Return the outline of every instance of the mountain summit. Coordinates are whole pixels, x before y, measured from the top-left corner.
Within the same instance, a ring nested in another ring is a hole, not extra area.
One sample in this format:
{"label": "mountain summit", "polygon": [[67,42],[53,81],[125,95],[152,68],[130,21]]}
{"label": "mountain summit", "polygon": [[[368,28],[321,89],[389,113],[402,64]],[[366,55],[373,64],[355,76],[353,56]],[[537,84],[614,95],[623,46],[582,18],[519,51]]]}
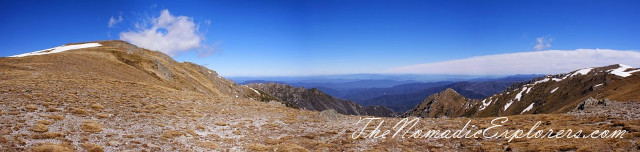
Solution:
{"label": "mountain summit", "polygon": [[454,90],[449,88],[441,92],[434,94],[428,97],[420,104],[416,106],[411,110],[405,113],[404,116],[431,117],[429,118],[448,117],[454,117],[466,115],[472,111],[467,110],[472,107],[475,102],[471,99],[466,98],[458,93]]}
{"label": "mountain summit", "polygon": [[1,69],[5,72],[2,76],[4,80],[11,79],[16,81],[29,80],[47,81],[63,79],[69,81],[89,80],[107,83],[134,83],[174,89],[185,91],[192,91],[214,96],[231,97],[258,97],[256,93],[247,87],[242,87],[229,80],[222,78],[214,71],[202,66],[188,62],[179,63],[163,53],[140,48],[123,41],[99,41],[84,43],[75,43],[44,50],[22,54],[0,59]]}

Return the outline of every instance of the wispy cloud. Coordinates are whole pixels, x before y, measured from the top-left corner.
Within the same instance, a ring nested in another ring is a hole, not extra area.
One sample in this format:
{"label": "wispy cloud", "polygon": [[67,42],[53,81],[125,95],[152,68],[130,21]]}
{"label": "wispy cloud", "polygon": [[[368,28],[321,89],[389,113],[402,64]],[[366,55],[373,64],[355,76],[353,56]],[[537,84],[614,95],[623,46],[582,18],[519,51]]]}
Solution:
{"label": "wispy cloud", "polygon": [[220,49],[219,45],[222,44],[222,41],[217,41],[210,45],[204,45],[203,44],[202,49],[201,48],[198,52],[198,57],[207,57],[213,55],[213,54],[218,52],[222,52],[222,49]]}
{"label": "wispy cloud", "polygon": [[636,51],[630,51],[603,49],[580,49],[576,50],[553,50],[512,53],[472,57],[468,58],[438,62],[406,66],[393,68],[387,71],[389,73],[436,74],[450,74],[473,75],[499,75],[522,74],[552,74],[568,72],[582,68],[608,65],[620,63],[637,67],[640,66],[640,52]]}
{"label": "wispy cloud", "polygon": [[537,44],[534,47],[534,49],[538,50],[542,50],[548,48],[552,47],[551,46],[551,41],[552,43],[553,39],[551,36],[543,36],[541,37],[537,37],[536,40]]}
{"label": "wispy cloud", "polygon": [[169,10],[166,9],[161,11],[160,16],[152,18],[142,23],[136,23],[137,31],[120,32],[120,39],[127,41],[135,45],[152,50],[160,51],[172,56],[177,54],[178,52],[192,50],[204,47],[203,46],[202,42],[204,38],[198,30],[198,28],[191,17],[183,16],[175,16],[170,14]]}
{"label": "wispy cloud", "polygon": [[113,16],[111,16],[108,22],[108,27],[111,28],[112,28],[117,24],[123,21],[123,19],[122,15],[118,16],[117,18]]}

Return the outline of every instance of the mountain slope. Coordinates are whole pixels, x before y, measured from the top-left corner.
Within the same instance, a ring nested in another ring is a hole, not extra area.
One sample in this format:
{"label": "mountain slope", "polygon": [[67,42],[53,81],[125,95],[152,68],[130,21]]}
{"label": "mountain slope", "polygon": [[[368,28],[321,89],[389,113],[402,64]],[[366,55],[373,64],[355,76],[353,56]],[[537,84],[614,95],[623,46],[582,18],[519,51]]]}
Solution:
{"label": "mountain slope", "polygon": [[473,116],[495,116],[536,113],[564,113],[569,111],[576,107],[577,105],[590,97],[598,99],[602,99],[606,98],[617,101],[640,101],[640,95],[640,70],[626,65],[617,64],[608,66],[601,67],[580,69],[569,73],[541,77],[504,92],[485,99],[482,106],[478,107],[479,112]]}
{"label": "mountain slope", "polygon": [[353,102],[336,98],[324,93],[316,88],[306,89],[301,87],[299,88],[284,84],[272,83],[259,83],[255,84],[249,84],[245,85],[263,92],[265,92],[281,100],[286,105],[291,105],[291,107],[308,110],[322,111],[324,110],[333,109],[339,113],[351,115],[367,115],[376,116],[393,117],[397,115],[394,112],[382,106],[370,107],[363,107]]}
{"label": "mountain slope", "polygon": [[[449,108],[449,110],[440,113],[450,113],[445,116],[463,117],[485,117],[502,116],[522,114],[536,114],[565,113],[575,109],[579,105],[583,103],[589,98],[602,99],[609,99],[614,101],[631,102],[635,102],[640,101],[640,69],[630,67],[626,65],[617,64],[603,67],[587,68],[578,70],[568,73],[540,77],[525,83],[516,84],[501,93],[493,95],[482,100],[465,100],[465,105],[470,107],[462,111],[456,108]],[[428,115],[421,112],[425,107],[429,107],[431,100],[426,100],[408,112],[404,116],[439,116],[437,115]],[[451,99],[441,99],[448,97],[434,96],[441,98],[438,100],[448,101],[453,105],[460,105],[462,101],[458,96],[450,96]]]}

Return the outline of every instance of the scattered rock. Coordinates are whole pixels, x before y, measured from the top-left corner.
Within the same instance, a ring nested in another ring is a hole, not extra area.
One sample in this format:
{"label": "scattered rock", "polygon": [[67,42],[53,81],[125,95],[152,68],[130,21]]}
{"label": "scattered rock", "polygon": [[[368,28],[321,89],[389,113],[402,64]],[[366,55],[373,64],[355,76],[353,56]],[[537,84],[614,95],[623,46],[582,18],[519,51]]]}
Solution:
{"label": "scattered rock", "polygon": [[605,106],[609,105],[610,101],[608,99],[598,100],[591,97],[590,97],[583,102],[578,105],[574,110],[574,111],[579,110],[584,110],[588,108],[599,106]]}
{"label": "scattered rock", "polygon": [[275,100],[272,100],[268,102],[268,104],[273,105],[277,107],[286,107],[286,105],[282,103]]}
{"label": "scattered rock", "polygon": [[338,119],[339,115],[334,109],[328,109],[330,110],[325,110],[320,112],[319,115],[322,118],[329,121],[334,121]]}
{"label": "scattered rock", "polygon": [[117,147],[121,145],[121,143],[117,141],[111,141],[107,142],[108,147],[109,146],[113,146]]}

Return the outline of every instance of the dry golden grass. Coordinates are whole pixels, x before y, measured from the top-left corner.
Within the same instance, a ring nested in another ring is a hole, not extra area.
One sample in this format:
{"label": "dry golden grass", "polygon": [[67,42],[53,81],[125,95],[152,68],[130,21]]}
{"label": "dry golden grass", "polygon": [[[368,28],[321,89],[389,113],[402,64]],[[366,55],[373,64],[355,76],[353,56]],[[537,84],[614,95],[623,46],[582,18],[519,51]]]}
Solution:
{"label": "dry golden grass", "polygon": [[35,105],[32,104],[25,106],[25,110],[30,111],[34,111],[38,109],[39,108]]}
{"label": "dry golden grass", "polygon": [[229,123],[221,122],[216,122],[213,124],[220,126],[227,126],[228,124]]}
{"label": "dry golden grass", "polygon": [[53,108],[47,108],[46,111],[49,112],[54,112],[61,111],[59,109]]}
{"label": "dry golden grass", "polygon": [[34,125],[33,125],[31,129],[31,131],[38,132],[47,132],[49,130],[47,126],[39,123]]}
{"label": "dry golden grass", "polygon": [[185,133],[180,131],[174,130],[168,130],[170,131],[165,131],[162,135],[163,138],[172,138],[180,136],[184,136],[185,134]]}
{"label": "dry golden grass", "polygon": [[61,137],[64,137],[64,134],[60,132],[44,132],[46,133],[33,134],[32,137],[34,139],[53,139]]}
{"label": "dry golden grass", "polygon": [[39,120],[35,123],[37,123],[45,125],[50,125],[54,123],[54,122],[47,120]]}
{"label": "dry golden grass", "polygon": [[63,120],[65,117],[61,115],[47,115],[49,116],[45,116],[45,117],[56,120]]}
{"label": "dry golden grass", "polygon": [[192,136],[199,136],[199,134],[197,134],[194,130],[190,129],[188,129],[184,131],[186,132],[186,133]]}
{"label": "dry golden grass", "polygon": [[82,115],[87,115],[88,113],[88,111],[84,110],[85,109],[75,108],[73,107],[69,109],[69,112],[73,114]]}
{"label": "dry golden grass", "polygon": [[97,132],[101,132],[103,130],[101,125],[94,121],[84,121],[80,126],[80,128],[82,131],[94,133]]}
{"label": "dry golden grass", "polygon": [[84,143],[80,145],[82,146],[81,147],[85,150],[89,152],[104,152],[103,148],[101,146],[89,143]]}
{"label": "dry golden grass", "polygon": [[272,147],[271,146],[267,146],[262,144],[255,143],[251,143],[253,144],[249,144],[245,145],[245,149],[246,148],[253,151],[268,151],[272,150]]}
{"label": "dry golden grass", "polygon": [[281,151],[292,152],[308,152],[309,150],[303,147],[296,144],[282,144],[278,145],[279,149],[283,150]]}
{"label": "dry golden grass", "polygon": [[212,142],[198,142],[198,146],[201,147],[206,148],[211,150],[216,149],[220,148],[219,147],[216,143]]}
{"label": "dry golden grass", "polygon": [[97,110],[102,110],[104,107],[102,105],[96,104],[92,104],[91,107],[92,109]]}
{"label": "dry golden grass", "polygon": [[109,114],[102,113],[98,113],[97,115],[96,113],[96,117],[101,118],[109,118]]}
{"label": "dry golden grass", "polygon": [[34,147],[31,151],[36,152],[70,152],[73,150],[65,146],[57,144],[53,144],[47,143],[39,146]]}

